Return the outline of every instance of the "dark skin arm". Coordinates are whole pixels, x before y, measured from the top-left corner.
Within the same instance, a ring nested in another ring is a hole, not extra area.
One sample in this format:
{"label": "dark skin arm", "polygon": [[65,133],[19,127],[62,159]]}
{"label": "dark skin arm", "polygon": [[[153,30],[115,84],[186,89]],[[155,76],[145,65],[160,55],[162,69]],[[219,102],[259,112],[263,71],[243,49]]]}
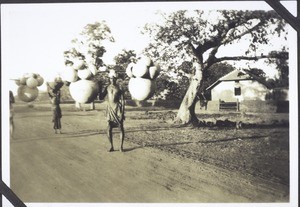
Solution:
{"label": "dark skin arm", "polygon": [[47,84],[47,89],[49,97],[52,98],[56,96],[56,94],[55,94],[53,89],[52,89],[48,83]]}
{"label": "dark skin arm", "polygon": [[125,120],[125,105],[124,92],[125,91],[121,90],[121,94],[120,101],[122,105],[122,120]]}
{"label": "dark skin arm", "polygon": [[107,95],[107,86],[101,89],[103,90],[100,90],[99,95],[99,100],[104,100],[104,99]]}

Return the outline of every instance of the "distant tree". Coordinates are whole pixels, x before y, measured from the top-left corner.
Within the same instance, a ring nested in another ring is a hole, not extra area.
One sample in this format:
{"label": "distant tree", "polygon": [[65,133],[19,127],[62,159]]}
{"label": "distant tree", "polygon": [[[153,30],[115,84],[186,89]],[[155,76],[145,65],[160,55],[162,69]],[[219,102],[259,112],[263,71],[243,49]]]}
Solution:
{"label": "distant tree", "polygon": [[68,50],[64,52],[65,64],[73,64],[72,60],[75,58],[83,59],[85,62],[87,67],[90,65],[94,65],[98,69],[104,65],[102,58],[106,50],[104,45],[107,41],[114,42],[114,40],[111,34],[111,31],[105,21],[97,22],[91,24],[87,24],[83,29],[79,36],[71,41],[72,47]]}
{"label": "distant tree", "polygon": [[[279,74],[277,79],[276,77],[273,82],[273,87],[283,87],[288,88],[289,86],[289,71],[288,60],[284,58],[280,58],[276,59],[269,59],[265,61],[269,64],[275,64]],[[283,51],[286,51],[286,48],[283,48]]]}
{"label": "distant tree", "polygon": [[[285,27],[285,22],[275,11],[244,11],[228,10],[208,11],[208,12],[197,10],[189,12],[185,10],[181,10],[168,15],[162,14],[164,20],[152,25],[150,24],[145,25],[144,33],[150,34],[150,43],[146,50],[152,56],[169,66],[164,69],[177,68],[181,65],[183,61],[191,61],[193,66],[191,69],[194,71],[189,86],[179,109],[176,120],[182,123],[193,123],[197,124],[198,120],[195,113],[195,107],[198,92],[202,87],[207,71],[215,64],[226,61],[242,61],[240,60],[255,61],[261,59],[288,59],[288,52],[284,50],[274,51],[264,51],[264,54],[257,55],[256,50],[262,45],[267,45],[271,39],[276,35],[286,34]],[[248,50],[241,54],[236,56],[218,55],[220,48],[224,48],[237,43],[242,40],[248,43]]]}
{"label": "distant tree", "polygon": [[154,99],[173,100],[178,100],[182,99],[182,98],[186,92],[186,89],[189,84],[189,78],[185,76],[179,76],[175,78],[170,77],[168,73],[163,73],[156,79],[156,83],[157,87],[155,93]]}
{"label": "distant tree", "polygon": [[264,78],[266,78],[266,74],[262,69],[256,68],[251,68],[247,69],[243,69],[250,74],[254,75],[258,77],[266,79]]}
{"label": "distant tree", "polygon": [[123,49],[121,53],[120,53],[114,57],[115,64],[117,70],[123,71],[125,72],[128,65],[131,61],[132,58],[135,59],[137,58],[137,56],[134,50],[127,50]]}
{"label": "distant tree", "polygon": [[211,85],[219,79],[225,75],[233,71],[235,68],[231,65],[225,62],[221,62],[213,65],[209,68],[207,69],[206,73],[203,74],[203,80],[202,87],[198,89],[201,92],[205,91],[205,89]]}

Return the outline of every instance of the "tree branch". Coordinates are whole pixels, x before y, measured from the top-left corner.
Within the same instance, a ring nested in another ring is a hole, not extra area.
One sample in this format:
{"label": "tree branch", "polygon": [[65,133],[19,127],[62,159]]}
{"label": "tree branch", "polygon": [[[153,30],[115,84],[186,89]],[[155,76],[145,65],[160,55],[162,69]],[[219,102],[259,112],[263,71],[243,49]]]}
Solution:
{"label": "tree branch", "polygon": [[249,29],[244,25],[247,29],[246,31],[232,38],[228,38],[224,40],[221,44],[223,45],[227,44],[232,41],[239,39],[244,36],[250,33],[251,33],[257,29],[265,23],[265,22],[262,21],[260,22],[251,28]]}
{"label": "tree branch", "polygon": [[228,57],[216,58],[214,63],[225,61],[229,61],[230,60],[234,61],[245,60],[255,60],[255,61],[260,59],[269,58],[275,58],[284,59],[288,59],[289,55],[288,56],[288,52],[272,52],[267,55],[254,56],[253,57],[241,56]]}
{"label": "tree branch", "polygon": [[200,52],[195,48],[191,42],[189,42],[188,45],[189,48],[191,48],[194,54],[197,58],[202,65],[203,63],[203,57],[202,53],[198,53]]}
{"label": "tree branch", "polygon": [[[225,45],[232,41],[236,40],[247,34],[252,33],[252,31],[256,30],[258,27],[262,26],[264,22],[260,21],[262,22],[260,22],[251,28],[250,29],[248,28],[244,25],[247,29],[246,31],[241,33],[241,34],[234,36],[236,37],[231,38],[227,38],[223,39],[223,40],[218,46],[214,47],[210,53],[208,58],[206,62],[204,62],[208,65],[206,66],[209,67],[213,64],[214,64],[216,60],[217,60],[215,56],[218,51],[218,50],[221,45]],[[233,31],[232,30],[228,30],[226,33],[226,37],[227,36],[229,31]],[[242,24],[238,26],[242,26],[244,24]],[[237,27],[232,28],[233,29]]]}
{"label": "tree branch", "polygon": [[[244,22],[239,23],[241,24],[236,25],[236,23],[232,22],[233,23],[227,25],[226,27],[222,27],[222,29],[218,29],[218,34],[210,40],[207,40],[204,44],[197,47],[196,50],[199,52],[203,53],[208,50],[212,48],[214,48],[215,55],[218,49],[221,45],[225,45],[244,36],[245,35],[251,33],[257,29],[265,23],[265,21],[261,21],[257,24],[251,28],[246,30],[246,31],[241,33],[241,34],[235,36],[231,35],[227,38],[229,31],[233,31],[231,30],[234,29],[239,26],[241,26],[248,22],[251,19],[248,19]],[[211,56],[212,59],[216,58],[212,56]],[[209,62],[211,61],[206,61]]]}
{"label": "tree branch", "polygon": [[208,68],[213,64],[215,63],[216,59],[216,57],[215,56],[218,51],[218,50],[221,45],[220,45],[216,47],[212,49],[212,50],[209,55],[209,56],[205,62],[204,64],[206,65],[206,68]]}

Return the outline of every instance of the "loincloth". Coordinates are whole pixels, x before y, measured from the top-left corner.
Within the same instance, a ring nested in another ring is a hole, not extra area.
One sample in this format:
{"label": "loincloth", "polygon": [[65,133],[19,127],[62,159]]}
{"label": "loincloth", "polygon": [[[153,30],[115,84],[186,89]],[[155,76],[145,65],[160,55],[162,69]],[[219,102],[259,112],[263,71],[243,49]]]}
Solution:
{"label": "loincloth", "polygon": [[123,121],[122,116],[122,105],[121,103],[117,103],[115,107],[113,107],[108,104],[107,105],[106,113],[106,117],[108,124],[112,126],[113,127],[117,127],[121,125],[122,125]]}

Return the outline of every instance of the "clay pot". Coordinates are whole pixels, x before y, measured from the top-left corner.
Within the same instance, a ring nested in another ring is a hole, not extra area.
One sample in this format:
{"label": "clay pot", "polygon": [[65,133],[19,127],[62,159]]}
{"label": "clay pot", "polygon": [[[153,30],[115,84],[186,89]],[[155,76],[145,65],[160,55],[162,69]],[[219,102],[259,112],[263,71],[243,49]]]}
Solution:
{"label": "clay pot", "polygon": [[99,88],[98,83],[95,82],[90,80],[80,80],[78,81],[70,83],[69,90],[72,97],[76,102],[84,104],[85,103],[89,103],[93,102],[96,98],[99,92]]}
{"label": "clay pot", "polygon": [[135,64],[134,63],[130,63],[127,67],[126,69],[126,73],[129,78],[133,77],[132,71],[133,67]]}
{"label": "clay pot", "polygon": [[153,66],[149,67],[149,75],[152,80],[157,78],[160,72],[159,67],[157,66]]}
{"label": "clay pot", "polygon": [[133,99],[140,101],[141,101],[145,100],[149,98],[154,94],[156,87],[155,81],[149,79],[139,78],[132,78],[129,80],[128,87],[129,91]]}
{"label": "clay pot", "polygon": [[85,68],[85,64],[84,60],[76,59],[72,60],[73,63],[72,68],[76,70],[83,70]]}
{"label": "clay pot", "polygon": [[133,65],[132,70],[132,75],[135,77],[142,78],[148,75],[149,72],[148,67],[148,66],[141,62],[136,63],[138,64]]}
{"label": "clay pot", "polygon": [[22,86],[19,86],[17,93],[19,98],[21,98],[19,99],[25,102],[31,102],[35,100],[38,96],[38,90],[35,86],[35,88],[31,88],[25,85],[20,85]]}
{"label": "clay pot", "polygon": [[26,85],[26,80],[27,82],[28,77],[24,77],[24,76],[20,78],[20,84],[22,85]]}
{"label": "clay pot", "polygon": [[38,75],[37,77],[38,85],[36,86],[41,86],[44,82],[44,80],[42,76]]}
{"label": "clay pot", "polygon": [[77,72],[79,78],[82,79],[86,80],[91,78],[93,76],[90,70],[88,69],[84,69],[82,70],[78,70],[78,74]]}
{"label": "clay pot", "polygon": [[73,82],[77,81],[78,77],[77,71],[74,69],[70,67],[66,67],[68,68],[65,68],[62,74],[62,79],[68,82]]}
{"label": "clay pot", "polygon": [[30,88],[34,88],[38,86],[38,80],[33,77],[29,77],[26,81],[26,85]]}
{"label": "clay pot", "polygon": [[152,66],[152,64],[153,64],[151,59],[149,57],[143,56],[138,60],[138,63],[142,63],[140,64],[144,65],[148,67]]}

